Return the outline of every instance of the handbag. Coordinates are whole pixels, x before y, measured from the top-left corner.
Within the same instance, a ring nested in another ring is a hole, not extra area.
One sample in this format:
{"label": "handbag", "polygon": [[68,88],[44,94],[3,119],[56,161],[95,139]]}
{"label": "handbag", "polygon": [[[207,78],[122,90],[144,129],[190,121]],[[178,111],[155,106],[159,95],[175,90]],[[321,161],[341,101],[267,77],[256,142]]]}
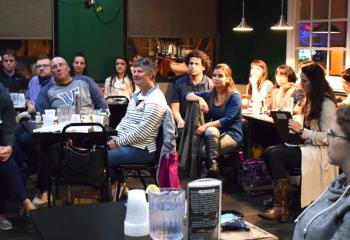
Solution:
{"label": "handbag", "polygon": [[84,148],[75,146],[71,143],[67,142],[63,149],[63,156],[61,164],[62,174],[63,180],[72,184],[80,184],[96,186],[101,186],[105,178],[104,170],[105,166],[104,161],[105,156],[105,152],[103,148],[95,145],[91,148]]}
{"label": "handbag", "polygon": [[267,189],[267,187],[272,186],[272,180],[268,172],[265,162],[261,160],[252,158],[250,159],[245,159],[242,152],[240,152],[240,168],[238,172],[238,181],[240,185],[244,191],[247,195],[256,195],[260,193],[263,188]]}

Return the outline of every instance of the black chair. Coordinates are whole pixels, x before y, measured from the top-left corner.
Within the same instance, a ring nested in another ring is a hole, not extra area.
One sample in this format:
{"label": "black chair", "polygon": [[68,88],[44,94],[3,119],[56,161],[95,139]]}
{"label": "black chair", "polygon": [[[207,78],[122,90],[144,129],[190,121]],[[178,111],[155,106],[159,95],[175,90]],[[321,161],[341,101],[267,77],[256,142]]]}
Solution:
{"label": "black chair", "polygon": [[[159,165],[159,160],[162,146],[163,142],[163,125],[161,125],[156,139],[156,151],[154,159],[150,162],[145,164],[123,165],[116,166],[116,171],[118,179],[117,189],[116,194],[116,199],[118,202],[121,191],[122,184],[126,181],[127,178],[139,178],[143,185],[145,190],[147,186],[145,180],[147,178],[151,178],[156,185],[158,185],[157,172]],[[145,174],[145,171],[150,174],[148,175]]]}
{"label": "black chair", "polygon": [[[64,185],[82,185],[92,187],[100,192],[100,201],[111,201],[111,182],[108,164],[107,141],[105,128],[100,123],[71,123],[64,127],[62,131],[59,146],[59,155],[57,163],[51,163],[50,169],[51,171],[49,179],[48,196],[48,206],[51,207],[51,192],[55,196],[52,201],[54,206],[56,205],[56,201],[59,191],[59,186]],[[72,127],[86,127],[90,128],[97,127],[103,130],[99,132],[90,130],[86,133],[70,132],[66,131]],[[77,146],[83,144],[83,147]]]}
{"label": "black chair", "polygon": [[115,128],[119,123],[124,116],[127,110],[127,108],[129,101],[125,96],[109,96],[106,98],[107,104],[108,102],[110,112],[109,125],[110,127]]}

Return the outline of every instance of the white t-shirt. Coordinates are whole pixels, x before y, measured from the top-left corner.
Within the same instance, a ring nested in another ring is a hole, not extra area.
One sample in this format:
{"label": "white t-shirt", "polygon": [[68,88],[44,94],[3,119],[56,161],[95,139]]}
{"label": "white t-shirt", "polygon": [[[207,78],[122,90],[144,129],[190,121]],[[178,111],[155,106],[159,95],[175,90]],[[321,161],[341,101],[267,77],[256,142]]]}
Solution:
{"label": "white t-shirt", "polygon": [[113,86],[111,86],[111,81],[112,81],[111,77],[108,77],[105,81],[105,96],[124,96],[128,98],[128,100],[133,93],[132,82],[126,75],[124,79],[118,79],[116,76],[116,80],[114,82]]}

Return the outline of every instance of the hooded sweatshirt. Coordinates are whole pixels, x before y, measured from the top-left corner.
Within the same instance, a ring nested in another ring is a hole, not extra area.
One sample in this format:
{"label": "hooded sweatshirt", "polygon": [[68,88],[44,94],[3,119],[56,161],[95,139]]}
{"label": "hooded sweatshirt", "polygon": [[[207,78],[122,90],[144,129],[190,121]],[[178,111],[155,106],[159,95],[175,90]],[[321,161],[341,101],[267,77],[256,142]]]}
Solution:
{"label": "hooded sweatshirt", "polygon": [[350,239],[350,187],[347,183],[346,175],[343,173],[334,180],[334,181],[319,198],[306,209],[301,214],[295,221],[297,223],[294,231],[293,240],[306,239],[324,240],[335,239]]}

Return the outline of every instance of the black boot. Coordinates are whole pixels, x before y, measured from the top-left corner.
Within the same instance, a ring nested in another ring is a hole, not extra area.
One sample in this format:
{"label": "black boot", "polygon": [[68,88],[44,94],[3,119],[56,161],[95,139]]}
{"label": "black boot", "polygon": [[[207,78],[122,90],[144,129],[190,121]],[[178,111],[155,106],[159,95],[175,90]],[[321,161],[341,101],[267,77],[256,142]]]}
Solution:
{"label": "black boot", "polygon": [[219,158],[219,154],[220,144],[219,139],[214,135],[206,135],[205,138],[206,152],[208,163],[208,170],[207,177],[214,178],[220,178]]}

